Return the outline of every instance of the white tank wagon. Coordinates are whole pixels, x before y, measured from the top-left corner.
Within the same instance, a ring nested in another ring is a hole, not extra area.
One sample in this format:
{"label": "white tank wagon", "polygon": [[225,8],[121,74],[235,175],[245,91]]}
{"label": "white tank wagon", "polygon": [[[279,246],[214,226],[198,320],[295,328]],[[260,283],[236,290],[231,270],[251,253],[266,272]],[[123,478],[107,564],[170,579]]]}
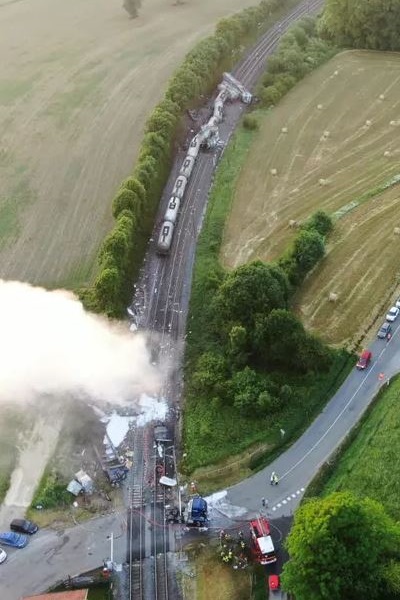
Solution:
{"label": "white tank wagon", "polygon": [[174,224],[168,221],[164,221],[161,228],[157,244],[157,252],[160,254],[168,254],[170,250],[172,243],[174,228]]}
{"label": "white tank wagon", "polygon": [[180,170],[179,174],[189,179],[193,169],[195,162],[195,158],[191,156],[188,155],[183,162]]}
{"label": "white tank wagon", "polygon": [[168,203],[167,209],[164,216],[164,220],[170,222],[175,225],[175,224],[177,220],[180,206],[180,202],[179,198],[172,196],[174,197],[171,197]]}
{"label": "white tank wagon", "polygon": [[181,200],[183,197],[186,188],[187,182],[187,177],[180,175],[176,180],[171,195],[177,197]]}
{"label": "white tank wagon", "polygon": [[209,119],[209,120],[206,125],[207,126],[211,128],[213,128],[217,126],[220,121],[217,117],[213,116]]}
{"label": "white tank wagon", "polygon": [[227,101],[231,99],[230,92],[226,85],[222,84],[218,84],[218,88],[220,91],[216,99],[216,102],[222,101],[223,104]]}
{"label": "white tank wagon", "polygon": [[194,136],[190,143],[188,150],[188,154],[186,155],[196,158],[199,152],[201,144],[201,139],[199,135],[197,134],[198,135]]}
{"label": "white tank wagon", "polygon": [[224,104],[222,100],[216,100],[214,103],[214,107],[213,116],[217,121],[217,123],[220,123],[223,119],[223,110]]}
{"label": "white tank wagon", "polygon": [[231,88],[237,89],[241,97],[241,100],[246,104],[250,104],[252,100],[252,96],[244,86],[234,77],[229,73],[225,72],[223,75],[223,80],[229,84]]}

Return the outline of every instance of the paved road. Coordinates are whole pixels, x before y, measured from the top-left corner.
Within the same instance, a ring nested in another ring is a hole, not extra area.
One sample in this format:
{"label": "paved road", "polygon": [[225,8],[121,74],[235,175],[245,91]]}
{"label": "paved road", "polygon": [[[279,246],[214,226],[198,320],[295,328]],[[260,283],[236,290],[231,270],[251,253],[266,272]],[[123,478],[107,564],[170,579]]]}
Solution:
{"label": "paved road", "polygon": [[[400,371],[400,324],[397,324],[390,342],[376,339],[370,346],[373,356],[373,363],[364,373],[355,369],[349,376],[321,413],[299,439],[283,454],[267,467],[255,475],[229,489],[226,499],[234,505],[248,508],[248,514],[252,515],[260,510],[262,496],[269,500],[269,513],[272,517],[292,514],[299,502],[305,489],[322,465],[343,440],[348,432],[358,421],[382,385],[390,384],[390,378]],[[280,476],[280,483],[276,486],[270,486],[270,476],[273,470]],[[383,380],[378,377],[382,372]]]}
{"label": "paved road", "polygon": [[4,547],[8,554],[7,561],[0,566],[0,600],[19,600],[23,596],[42,592],[62,579],[82,573],[100,566],[103,560],[110,558],[110,542],[107,536],[113,531],[115,541],[114,548],[114,559],[115,563],[122,563],[125,559],[126,547],[126,516],[125,511],[123,513],[100,517],[71,528],[56,532],[52,530],[43,530],[31,538],[27,547],[21,550]]}

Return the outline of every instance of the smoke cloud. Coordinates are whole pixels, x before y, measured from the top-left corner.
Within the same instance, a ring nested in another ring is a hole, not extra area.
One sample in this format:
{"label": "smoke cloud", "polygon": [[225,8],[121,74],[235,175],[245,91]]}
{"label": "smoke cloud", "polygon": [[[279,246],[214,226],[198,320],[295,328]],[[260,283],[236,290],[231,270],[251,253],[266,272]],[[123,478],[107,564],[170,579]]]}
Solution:
{"label": "smoke cloud", "polygon": [[70,394],[75,396],[116,403],[132,402],[142,393],[157,394],[161,383],[161,374],[151,363],[144,335],[137,333],[133,334],[121,326],[112,324],[101,317],[85,312],[82,305],[72,293],[62,290],[50,291],[24,283],[0,280],[0,401],[30,401],[44,394]]}

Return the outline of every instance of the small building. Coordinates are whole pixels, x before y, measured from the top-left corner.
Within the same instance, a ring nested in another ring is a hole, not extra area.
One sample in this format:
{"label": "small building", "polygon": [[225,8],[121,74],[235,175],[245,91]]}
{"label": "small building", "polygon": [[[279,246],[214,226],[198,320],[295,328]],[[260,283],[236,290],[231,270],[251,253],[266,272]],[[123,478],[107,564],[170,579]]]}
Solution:
{"label": "small building", "polygon": [[43,594],[25,597],[22,597],[21,600],[87,600],[89,589],[87,588],[78,590],[57,592],[51,592]]}

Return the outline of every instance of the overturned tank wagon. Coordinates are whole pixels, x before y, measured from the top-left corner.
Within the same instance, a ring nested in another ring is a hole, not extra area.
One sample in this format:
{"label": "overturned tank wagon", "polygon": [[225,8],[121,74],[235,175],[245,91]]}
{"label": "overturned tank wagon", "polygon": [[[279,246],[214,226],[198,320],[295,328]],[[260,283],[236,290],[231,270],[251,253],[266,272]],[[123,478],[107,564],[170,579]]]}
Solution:
{"label": "overturned tank wagon", "polygon": [[199,152],[201,144],[201,136],[198,134],[193,137],[193,138],[190,143],[188,150],[187,155],[196,159]]}

